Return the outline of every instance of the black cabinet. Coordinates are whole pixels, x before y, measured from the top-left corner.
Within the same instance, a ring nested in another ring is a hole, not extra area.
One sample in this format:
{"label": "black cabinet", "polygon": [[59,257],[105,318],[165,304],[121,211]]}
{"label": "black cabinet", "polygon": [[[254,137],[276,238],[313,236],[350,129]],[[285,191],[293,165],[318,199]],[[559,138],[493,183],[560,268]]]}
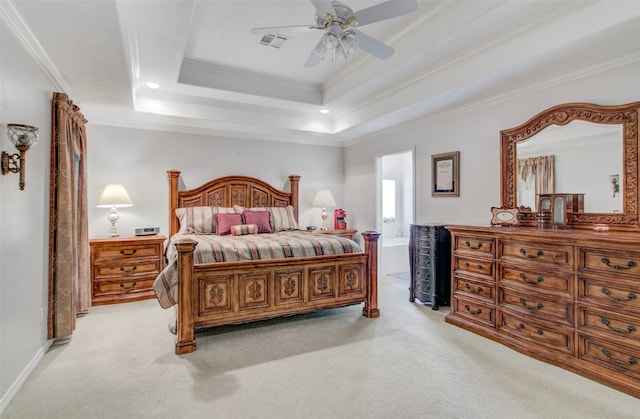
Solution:
{"label": "black cabinet", "polygon": [[426,224],[422,225],[411,224],[410,229],[410,235],[409,248],[411,280],[409,289],[410,293],[409,301],[414,302],[416,298],[436,310],[441,306],[448,306],[450,301],[451,253],[451,240],[449,232],[443,225]]}

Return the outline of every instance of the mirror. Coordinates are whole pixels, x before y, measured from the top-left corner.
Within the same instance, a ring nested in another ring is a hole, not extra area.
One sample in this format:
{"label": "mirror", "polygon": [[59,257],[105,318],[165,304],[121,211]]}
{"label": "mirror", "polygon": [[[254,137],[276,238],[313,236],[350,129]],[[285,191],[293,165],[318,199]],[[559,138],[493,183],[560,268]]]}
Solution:
{"label": "mirror", "polygon": [[517,208],[521,225],[536,225],[538,220],[537,198],[535,184],[530,177],[518,174],[518,159],[543,156],[553,156],[553,193],[567,193],[584,194],[584,212],[569,212],[566,216],[566,225],[575,228],[592,228],[594,224],[607,224],[613,229],[640,228],[638,214],[638,118],[640,110],[640,102],[617,106],[603,106],[579,103],[573,103],[552,107],[540,113],[521,125],[501,132],[501,206],[508,208]]}

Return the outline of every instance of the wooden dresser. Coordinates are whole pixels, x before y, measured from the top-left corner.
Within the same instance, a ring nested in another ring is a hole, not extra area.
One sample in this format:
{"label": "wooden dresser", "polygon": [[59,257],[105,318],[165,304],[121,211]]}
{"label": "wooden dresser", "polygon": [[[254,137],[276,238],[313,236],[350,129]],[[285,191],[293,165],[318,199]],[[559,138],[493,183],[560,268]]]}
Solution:
{"label": "wooden dresser", "polygon": [[92,305],[99,305],[133,301],[156,297],[152,287],[154,280],[164,267],[163,246],[166,237],[159,235],[152,236],[103,238],[90,239],[92,294]]}
{"label": "wooden dresser", "polygon": [[436,311],[440,305],[448,307],[450,299],[450,269],[451,245],[449,232],[443,225],[427,224],[411,224],[410,229],[409,251],[411,280],[409,289],[410,293],[409,301],[414,302],[416,298],[429,306]]}
{"label": "wooden dresser", "polygon": [[572,371],[637,397],[640,396],[640,233],[606,232],[599,233],[588,230],[539,229],[532,227],[482,227],[450,225],[452,244],[452,294],[451,311],[446,321],[494,340],[530,356]]}

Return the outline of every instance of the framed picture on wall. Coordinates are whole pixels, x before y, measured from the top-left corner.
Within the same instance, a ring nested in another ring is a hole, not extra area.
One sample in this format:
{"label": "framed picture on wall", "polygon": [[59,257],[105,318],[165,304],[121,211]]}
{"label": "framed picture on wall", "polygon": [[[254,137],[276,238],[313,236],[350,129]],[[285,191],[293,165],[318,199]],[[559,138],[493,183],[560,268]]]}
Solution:
{"label": "framed picture on wall", "polygon": [[459,151],[453,152],[432,155],[432,196],[459,196]]}

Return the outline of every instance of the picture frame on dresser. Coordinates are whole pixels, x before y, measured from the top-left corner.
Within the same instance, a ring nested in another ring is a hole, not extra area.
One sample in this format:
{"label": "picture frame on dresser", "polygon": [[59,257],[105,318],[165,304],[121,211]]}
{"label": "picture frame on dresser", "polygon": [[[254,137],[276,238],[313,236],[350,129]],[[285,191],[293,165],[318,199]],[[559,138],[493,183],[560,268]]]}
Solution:
{"label": "picture frame on dresser", "polygon": [[432,196],[437,197],[458,197],[460,192],[459,183],[459,169],[460,151],[444,153],[431,155],[432,163]]}

